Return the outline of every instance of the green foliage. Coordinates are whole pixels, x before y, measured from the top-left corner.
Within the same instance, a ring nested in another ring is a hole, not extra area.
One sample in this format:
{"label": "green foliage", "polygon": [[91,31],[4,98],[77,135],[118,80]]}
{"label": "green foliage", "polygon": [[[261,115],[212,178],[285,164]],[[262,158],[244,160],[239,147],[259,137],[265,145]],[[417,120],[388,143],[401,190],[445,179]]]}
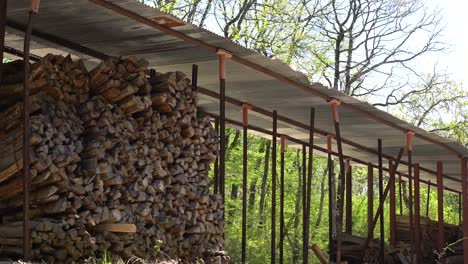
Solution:
{"label": "green foliage", "polygon": [[[247,255],[248,263],[268,263],[270,259],[271,221],[271,159],[267,175],[264,212],[260,210],[262,178],[264,174],[265,156],[269,140],[248,134],[248,202],[247,225]],[[233,129],[227,129],[226,176],[226,249],[231,257],[233,263],[240,263],[241,251],[242,195],[242,133]],[[303,212],[301,203],[302,193],[302,152],[296,148],[286,146],[285,153],[285,225],[286,232],[284,254],[285,252],[285,263],[299,263],[302,259],[302,216]],[[310,237],[309,245],[316,243],[326,252],[328,245],[328,187],[327,160],[315,153],[313,163],[312,194],[311,208]],[[353,234],[364,237],[367,235],[367,195],[368,191],[367,180],[367,168],[354,166],[353,171],[352,192]],[[458,205],[458,196],[450,193],[444,193],[444,219],[446,223],[459,224]],[[435,190],[431,190],[429,196],[429,217],[437,220],[437,194]],[[279,203],[280,149],[278,144],[277,171],[277,219],[276,234],[279,239]],[[426,216],[427,189],[424,185],[420,187],[421,202],[421,215]],[[388,241],[389,235],[389,204],[387,199],[384,208],[384,214],[385,236]],[[408,214],[408,209],[404,201],[408,194],[408,184],[402,183],[402,214]],[[374,214],[378,207],[378,186],[377,173],[374,174]],[[396,212],[400,214],[399,184],[396,184]],[[323,180],[323,204],[320,208],[321,186]],[[310,252],[311,263],[319,263],[311,251]],[[377,224],[374,232],[375,238],[381,233]],[[335,175],[339,173],[338,162],[335,162]],[[388,182],[388,175],[384,176],[384,187]]]}

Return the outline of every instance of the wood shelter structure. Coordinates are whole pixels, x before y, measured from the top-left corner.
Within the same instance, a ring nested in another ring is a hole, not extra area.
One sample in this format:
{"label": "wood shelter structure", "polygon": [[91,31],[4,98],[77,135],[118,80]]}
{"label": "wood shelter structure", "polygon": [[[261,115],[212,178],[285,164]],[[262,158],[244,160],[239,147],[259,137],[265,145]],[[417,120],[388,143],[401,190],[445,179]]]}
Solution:
{"label": "wood shelter structure", "polygon": [[[345,199],[338,200],[338,219],[351,219],[351,210],[343,210],[344,200],[351,201],[350,187],[352,180],[351,165],[367,166],[371,176],[374,169],[378,171],[380,205],[373,216],[373,209],[369,208],[369,235],[380,218],[381,240],[383,244],[383,209],[385,198],[390,199],[390,241],[394,244],[395,212],[395,178],[400,175],[417,188],[413,197],[415,210],[409,212],[416,231],[419,227],[419,183],[425,183],[437,188],[439,201],[439,224],[443,225],[443,191],[461,194],[462,205],[460,209],[464,236],[468,238],[468,150],[460,144],[449,139],[424,131],[370,105],[317,83],[312,83],[301,73],[293,70],[279,60],[273,60],[208,31],[179,20],[172,16],[133,0],[43,0],[37,13],[38,1],[32,1],[34,7],[30,8],[30,0],[11,1],[1,0],[2,52],[32,60],[36,60],[48,53],[70,53],[80,57],[90,64],[96,64],[102,59],[120,56],[134,56],[147,58],[151,67],[161,72],[178,70],[193,73],[193,81],[200,94],[200,105],[203,111],[212,116],[219,128],[220,142],[220,152],[215,177],[215,191],[225,195],[225,127],[229,125],[243,128],[244,133],[255,131],[273,139],[273,165],[272,189],[280,188],[279,212],[276,212],[277,197],[273,191],[272,204],[272,225],[276,226],[276,221],[279,215],[280,232],[271,234],[272,264],[278,255],[281,264],[283,257],[284,221],[284,188],[284,144],[295,145],[303,149],[304,165],[306,161],[306,150],[311,158],[314,150],[327,155],[330,162],[335,156],[340,164],[339,182],[347,186]],[[307,177],[303,177],[303,204],[307,212],[304,216],[304,263],[308,263],[309,226],[311,202],[312,159],[308,159]],[[244,137],[244,151],[242,245],[242,260],[246,262],[246,212],[247,178],[246,137]],[[277,138],[281,144],[280,174],[276,175]],[[330,238],[337,241],[336,256],[340,259],[340,229],[334,238],[330,229]],[[468,240],[463,240],[464,260],[468,264]],[[25,206],[25,242],[28,238],[28,214]],[[384,171],[390,174],[389,184],[384,187],[383,180]],[[443,228],[440,228],[439,247],[444,245]],[[413,236],[417,249],[420,239],[417,230]],[[25,199],[28,199],[28,184],[25,185]],[[26,259],[29,244],[24,245]],[[348,232],[351,227],[350,221],[346,226]],[[25,166],[25,183],[28,178]],[[281,186],[276,186],[277,176]],[[275,242],[279,241],[279,253]]]}

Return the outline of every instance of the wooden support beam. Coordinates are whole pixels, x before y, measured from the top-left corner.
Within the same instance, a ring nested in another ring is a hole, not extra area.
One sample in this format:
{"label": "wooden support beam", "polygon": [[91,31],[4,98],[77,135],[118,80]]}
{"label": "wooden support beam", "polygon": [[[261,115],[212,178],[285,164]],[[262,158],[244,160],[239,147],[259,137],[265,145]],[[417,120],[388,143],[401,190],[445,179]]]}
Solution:
{"label": "wooden support beam", "polygon": [[414,249],[413,247],[414,237],[413,229],[414,227],[413,222],[414,224],[413,217],[413,197],[412,191],[413,193],[412,182],[412,138],[415,132],[409,131],[406,133],[407,139],[407,150],[408,162],[407,160],[408,166],[408,177],[409,199],[409,217],[410,221],[409,225],[410,227],[409,234],[410,232],[410,236],[411,256]]}

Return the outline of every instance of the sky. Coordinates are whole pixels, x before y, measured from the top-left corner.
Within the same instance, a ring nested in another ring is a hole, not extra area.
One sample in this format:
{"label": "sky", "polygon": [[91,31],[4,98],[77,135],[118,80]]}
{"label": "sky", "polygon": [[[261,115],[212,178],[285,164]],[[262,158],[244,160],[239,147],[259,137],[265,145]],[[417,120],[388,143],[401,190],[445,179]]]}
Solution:
{"label": "sky", "polygon": [[466,11],[468,8],[468,2],[461,0],[424,0],[429,8],[439,8],[441,11],[442,23],[445,27],[441,40],[448,45],[448,51],[440,55],[427,58],[428,62],[421,64],[421,67],[427,66],[432,68],[433,63],[430,62],[436,62],[450,73],[451,73],[454,81],[463,83],[464,89],[468,91],[468,15]]}

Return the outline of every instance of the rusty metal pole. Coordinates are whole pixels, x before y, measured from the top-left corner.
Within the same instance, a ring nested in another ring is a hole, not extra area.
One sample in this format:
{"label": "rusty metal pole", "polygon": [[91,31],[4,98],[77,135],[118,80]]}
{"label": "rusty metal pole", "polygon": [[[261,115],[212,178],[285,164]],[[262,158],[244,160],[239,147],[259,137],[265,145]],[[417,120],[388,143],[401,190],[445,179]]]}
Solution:
{"label": "rusty metal pole", "polygon": [[248,112],[252,107],[247,104],[242,104],[243,122],[243,170],[242,187],[243,191],[242,196],[242,242],[241,240],[242,253],[241,255],[242,263],[246,263],[246,252],[247,230],[247,195],[248,183],[247,179],[248,175],[247,176],[248,170],[247,171],[248,161],[248,148],[247,150],[248,142],[247,138],[248,136]]}
{"label": "rusty metal pole", "polygon": [[441,263],[445,263],[445,256],[443,256],[443,250],[445,245],[444,219],[444,215],[443,210],[444,210],[443,203],[443,192],[444,194],[443,185],[443,165],[441,161],[437,161],[437,187],[438,209],[438,250],[439,254],[442,254],[442,258],[438,261]]}
{"label": "rusty metal pole", "polygon": [[310,224],[311,200],[312,177],[313,167],[313,152],[314,144],[315,122],[315,109],[311,108],[310,118],[309,135],[309,151],[308,156],[309,154],[308,167],[307,183],[306,208],[306,230],[305,228],[306,234],[305,238],[303,242],[303,252],[304,256],[303,260],[304,264],[308,264],[308,248],[309,244]]}
{"label": "rusty metal pole", "polygon": [[422,262],[421,247],[420,238],[421,240],[420,225],[420,173],[419,164],[415,162],[414,167],[414,191],[415,213],[415,221],[414,226],[415,224],[415,231],[414,229],[415,234],[414,238],[415,238],[415,245],[416,264],[420,264]]}
{"label": "rusty metal pole", "polygon": [[341,248],[342,236],[343,214],[344,198],[345,172],[345,168],[343,152],[342,148],[340,130],[339,119],[338,106],[340,105],[340,101],[334,99],[329,102],[331,104],[334,124],[335,130],[335,136],[337,144],[338,154],[340,167],[340,171],[338,185],[338,193],[337,206],[338,210],[337,231],[336,229],[337,237],[337,242],[336,253],[337,257],[336,262],[339,263],[341,262]]}
{"label": "rusty metal pole", "polygon": [[459,193],[458,196],[458,209],[459,221],[459,225],[463,224],[462,223],[462,204],[461,193]]}
{"label": "rusty metal pole", "polygon": [[271,264],[276,264],[276,192],[277,170],[277,112],[275,109],[273,112],[272,147],[272,194],[271,198],[272,198],[271,221]]}
{"label": "rusty metal pole", "polygon": [[430,200],[430,194],[431,182],[429,179],[427,187],[427,193],[426,208],[426,212],[425,216],[428,217],[429,217]]}
{"label": "rusty metal pole", "polygon": [[[219,156],[221,155],[217,155],[215,160],[214,167],[214,194],[218,194],[219,190]],[[214,119],[215,124],[215,128],[217,135],[220,135],[219,126],[219,119],[220,118],[216,117]],[[220,153],[219,149],[218,152],[219,153]]]}
{"label": "rusty metal pole", "polygon": [[398,176],[399,178],[399,203],[400,215],[403,215],[403,210],[402,193],[402,176],[399,172]]}
{"label": "rusty metal pole", "polygon": [[390,185],[389,204],[390,226],[389,224],[390,231],[389,236],[390,234],[390,243],[394,248],[395,246],[395,237],[396,215],[396,209],[395,188],[395,171],[393,168],[393,164],[391,160],[389,160],[389,170],[392,172],[389,174],[390,180],[388,184]]}
{"label": "rusty metal pole", "polygon": [[373,230],[372,226],[373,218],[373,212],[374,192],[373,173],[374,169],[373,165],[369,163],[368,166],[368,179],[367,183],[368,188],[367,193],[367,201],[368,205],[367,214],[368,237],[373,237]]}
{"label": "rusty metal pole", "polygon": [[282,264],[284,263],[284,241],[285,233],[284,210],[284,179],[285,163],[284,165],[285,159],[285,136],[281,134],[280,141],[280,226],[279,249],[280,249],[279,256],[279,263]]}
{"label": "rusty metal pole", "polygon": [[346,184],[345,182],[346,188],[345,194],[346,196],[346,215],[345,222],[346,220],[345,232],[349,234],[352,234],[352,170],[351,166],[350,161],[348,158],[346,161]]}
{"label": "rusty metal pole", "polygon": [[379,257],[379,261],[380,263],[384,263],[384,245],[385,247],[384,238],[384,222],[383,215],[384,209],[383,204],[384,206],[383,199],[383,170],[382,149],[382,140],[378,138],[378,170],[379,192],[379,202],[382,207],[380,211],[380,238]]}
{"label": "rusty metal pole", "polygon": [[39,4],[39,0],[32,0],[30,6],[27,27],[25,32],[23,52],[24,52],[23,62],[24,66],[24,81],[23,85],[24,89],[23,94],[23,164],[23,190],[24,194],[23,207],[23,255],[24,261],[30,261],[30,212],[29,208],[30,198],[30,120],[29,116],[30,110],[29,84],[30,74],[29,53],[30,47],[30,42],[32,30],[32,22],[34,14],[38,14]]}
{"label": "rusty metal pole", "polygon": [[308,183],[307,176],[307,149],[306,145],[302,145],[302,195],[303,217],[303,225],[302,223],[303,229],[303,249],[302,247],[303,255],[303,263],[307,263],[308,261],[308,230],[309,226],[308,221],[308,213],[307,192],[308,186],[307,188]]}
{"label": "rusty metal pole", "polygon": [[[7,10],[7,0],[1,0],[0,3],[0,57],[1,61],[0,61],[3,65],[4,54],[5,38],[5,33]],[[0,84],[2,83],[3,77],[3,67],[0,67]]]}
{"label": "rusty metal pole", "polygon": [[[463,237],[468,237],[468,158],[466,157],[462,159],[461,160],[461,168],[462,190],[462,194],[463,214]],[[463,255],[464,263],[468,263],[468,239],[464,239],[463,242]]]}
{"label": "rusty metal pole", "polygon": [[[412,165],[412,139],[414,135],[414,132],[410,131],[409,130],[406,134],[407,138],[407,144],[408,166],[408,177],[409,199],[409,214],[410,224],[409,222],[410,230],[409,229],[410,237],[410,241],[411,253],[410,255],[412,256],[414,250],[413,246],[414,238],[413,228],[414,228],[413,222],[414,224],[413,217],[413,203],[412,199],[413,199],[412,194],[413,190],[412,185],[412,170],[413,172]],[[414,258],[411,258],[411,264],[413,259]]]}
{"label": "rusty metal pole", "polygon": [[197,91],[198,89],[198,65],[194,64],[192,66],[192,89],[193,91]]}
{"label": "rusty metal pole", "polygon": [[329,252],[330,262],[334,262],[336,258],[335,246],[334,245],[335,221],[336,206],[335,205],[335,183],[334,168],[334,164],[332,158],[332,140],[333,136],[329,133],[327,136],[327,148],[328,164],[327,162],[328,170],[328,175],[329,195],[328,197],[329,199]]}
{"label": "rusty metal pole", "polygon": [[[222,197],[222,202],[225,206],[225,153],[226,147],[225,124],[225,96],[226,74],[226,59],[230,59],[232,56],[230,53],[222,49],[218,49],[216,53],[219,59],[219,69],[220,91],[220,144],[219,161],[220,159],[219,166],[220,167],[219,174],[219,181],[220,185],[219,189]],[[225,213],[223,213],[223,220],[225,217]]]}

